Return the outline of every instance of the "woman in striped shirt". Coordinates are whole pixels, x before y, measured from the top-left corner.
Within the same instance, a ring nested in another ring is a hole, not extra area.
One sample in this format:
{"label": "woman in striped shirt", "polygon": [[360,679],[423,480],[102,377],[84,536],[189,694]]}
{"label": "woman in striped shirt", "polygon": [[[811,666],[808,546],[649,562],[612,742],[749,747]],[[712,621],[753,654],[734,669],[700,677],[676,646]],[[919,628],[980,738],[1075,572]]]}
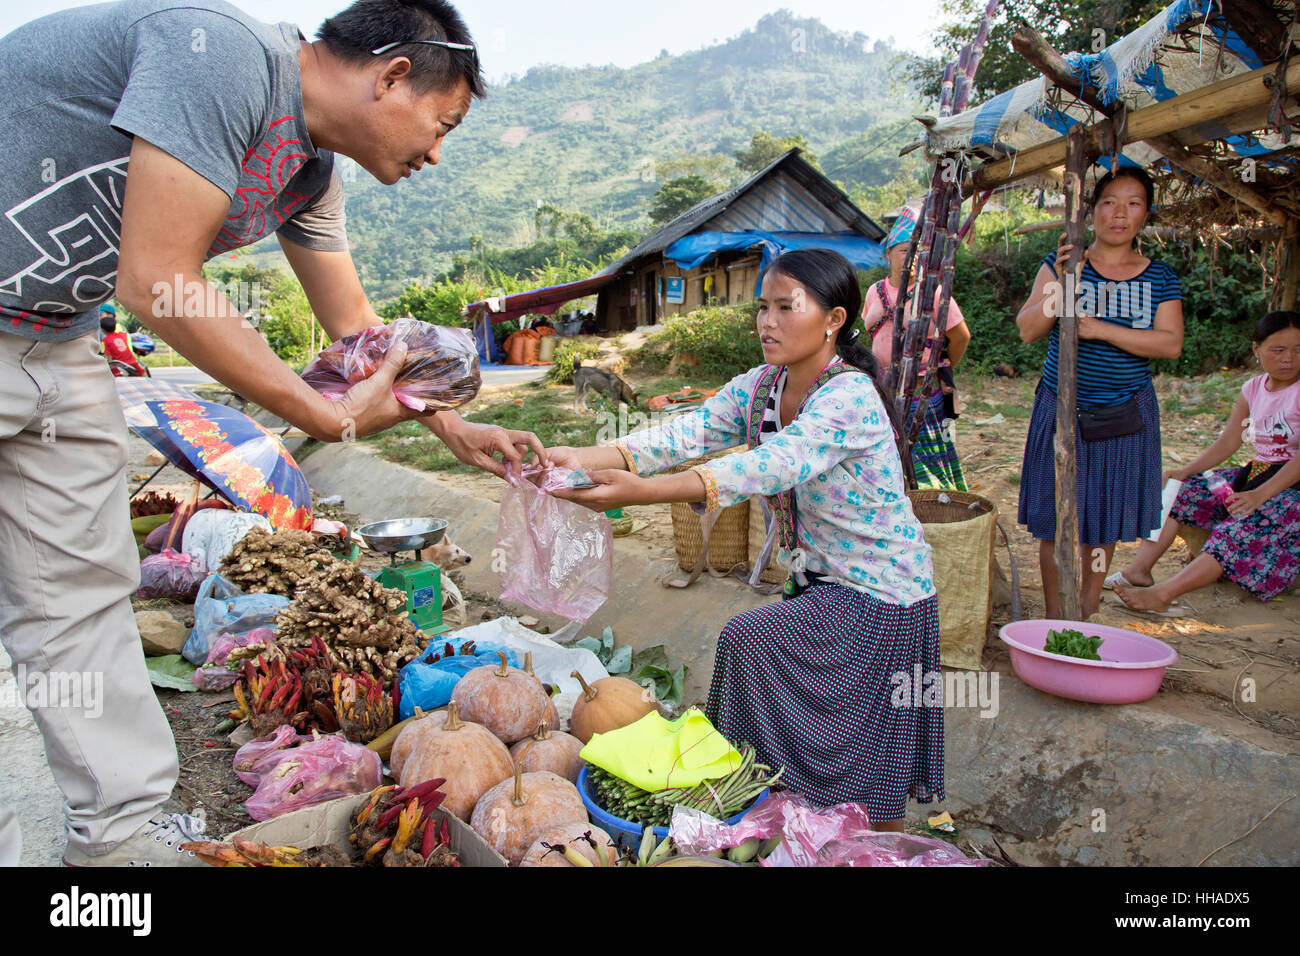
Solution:
{"label": "woman in striped shirt", "polygon": [[1077,371],[1079,422],[1076,427],[1077,487],[1083,588],[1081,607],[1084,618],[1095,612],[1116,541],[1137,541],[1159,525],[1161,476],[1160,423],[1150,372],[1151,359],[1177,358],[1183,346],[1183,318],[1179,280],[1167,264],[1141,255],[1136,239],[1149,216],[1154,197],[1153,181],[1139,168],[1122,168],[1101,177],[1091,199],[1094,242],[1084,251],[1081,278],[1076,290],[1071,280],[1073,247],[1062,237],[1057,252],[1044,258],[1031,295],[1017,317],[1022,339],[1029,343],[1050,335],[1049,350],[1028,431],[1019,496],[1019,519],[1038,540],[1047,619],[1060,616],[1059,578],[1054,556],[1056,530],[1054,448],[1059,347],[1057,317],[1065,307],[1076,309],[1079,340]]}

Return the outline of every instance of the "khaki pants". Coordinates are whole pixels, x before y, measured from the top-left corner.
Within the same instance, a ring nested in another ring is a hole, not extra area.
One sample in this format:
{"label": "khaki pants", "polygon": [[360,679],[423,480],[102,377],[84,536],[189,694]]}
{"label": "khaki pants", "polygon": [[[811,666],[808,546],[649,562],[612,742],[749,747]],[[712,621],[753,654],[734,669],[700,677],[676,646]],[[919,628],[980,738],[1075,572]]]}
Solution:
{"label": "khaki pants", "polygon": [[[69,842],[92,855],[102,854],[140,828],[170,795],[179,770],[171,730],[150,684],[129,598],[139,584],[139,560],[130,526],[126,482],[127,442],[125,422],[106,363],[97,356],[93,334],[67,343],[38,343],[0,332],[0,639],[11,657],[19,689],[43,736],[48,764],[64,796]],[[0,806],[0,861],[17,856],[17,830],[11,813]]]}

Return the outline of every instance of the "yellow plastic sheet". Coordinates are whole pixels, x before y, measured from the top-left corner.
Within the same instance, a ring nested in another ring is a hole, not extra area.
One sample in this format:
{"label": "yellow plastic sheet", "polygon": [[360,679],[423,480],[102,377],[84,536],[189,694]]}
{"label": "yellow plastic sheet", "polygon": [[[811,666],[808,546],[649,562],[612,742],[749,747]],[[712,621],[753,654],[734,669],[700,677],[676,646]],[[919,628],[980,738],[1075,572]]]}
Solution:
{"label": "yellow plastic sheet", "polygon": [[704,780],[722,777],[739,769],[742,759],[740,754],[698,709],[692,708],[676,720],[668,721],[655,711],[632,724],[606,734],[596,734],[579,754],[583,759],[647,791],[655,791],[671,787],[692,787]]}

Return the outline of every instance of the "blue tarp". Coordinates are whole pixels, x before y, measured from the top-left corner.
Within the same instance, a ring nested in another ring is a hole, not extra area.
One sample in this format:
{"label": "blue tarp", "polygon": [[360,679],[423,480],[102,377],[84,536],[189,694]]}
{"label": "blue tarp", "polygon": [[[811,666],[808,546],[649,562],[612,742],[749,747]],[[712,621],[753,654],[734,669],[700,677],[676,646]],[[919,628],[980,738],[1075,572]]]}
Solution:
{"label": "blue tarp", "polygon": [[[762,254],[760,273],[778,254],[797,249],[825,248],[839,252],[857,267],[864,270],[887,265],[881,243],[866,238],[855,232],[829,233],[767,232],[752,230],[732,233],[705,232],[688,235],[674,242],[665,249],[665,256],[671,259],[684,270],[690,270],[703,264],[721,251],[740,250],[760,247]],[[760,291],[756,286],[755,295]]]}

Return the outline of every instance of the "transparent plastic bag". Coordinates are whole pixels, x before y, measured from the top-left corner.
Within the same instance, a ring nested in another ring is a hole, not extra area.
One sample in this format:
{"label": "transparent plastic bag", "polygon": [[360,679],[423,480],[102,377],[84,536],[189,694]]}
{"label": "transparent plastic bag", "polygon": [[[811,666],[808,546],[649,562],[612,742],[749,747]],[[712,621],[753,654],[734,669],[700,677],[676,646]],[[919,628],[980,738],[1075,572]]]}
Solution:
{"label": "transparent plastic bag", "polygon": [[[607,517],[575,503],[551,496],[553,491],[568,486],[570,471],[560,468],[541,469],[526,465],[522,474],[508,465],[498,524],[498,541],[502,562],[502,600],[517,602],[540,612],[555,614],[579,622],[587,620],[607,599],[612,577],[612,530]],[[540,483],[534,484],[529,478],[540,473]]]}
{"label": "transparent plastic bag", "polygon": [[256,792],[244,803],[249,815],[258,822],[290,812],[340,797],[368,792],[379,786],[382,775],[382,762],[378,754],[361,745],[347,742],[341,735],[322,736],[283,751],[280,759],[264,770],[262,760],[256,765],[263,773]]}
{"label": "transparent plastic bag", "polygon": [[271,628],[261,627],[239,634],[222,633],[213,643],[208,653],[206,662],[193,673],[192,680],[195,687],[204,691],[218,691],[232,686],[240,676],[236,671],[225,666],[229,655],[235,648],[258,644],[272,644],[275,640],[275,634]]}
{"label": "transparent plastic bag", "polygon": [[141,584],[135,595],[141,599],[172,599],[188,602],[194,602],[206,576],[206,569],[201,557],[168,549],[164,549],[161,553],[147,556],[140,564]]}
{"label": "transparent plastic bag", "polygon": [[259,785],[263,772],[274,764],[270,763],[260,766],[267,758],[312,738],[299,735],[292,726],[285,724],[278,727],[269,734],[253,739],[239,748],[234,757],[232,767],[237,776],[245,783],[255,788]]}
{"label": "transparent plastic bag", "polygon": [[274,627],[276,616],[291,603],[289,597],[267,594],[247,594],[220,574],[213,574],[204,581],[195,600],[194,627],[181,653],[192,664],[200,666],[206,663],[211,646],[222,633],[244,633],[259,627]]}
{"label": "transparent plastic bag", "polygon": [[872,830],[864,804],[848,803],[820,808],[797,794],[786,791],[769,796],[733,827],[702,812],[679,807],[674,810],[670,832],[681,853],[701,855],[739,845],[752,836],[764,840],[779,834],[785,839],[761,864],[765,866],[790,867],[867,866],[987,866],[987,860],[972,860],[952,846],[940,840],[900,833],[879,832]]}
{"label": "transparent plastic bag", "polygon": [[399,319],[386,325],[371,327],[335,342],[316,356],[301,375],[304,380],[331,401],[339,401],[352,386],[375,373],[392,343],[405,340],[408,350],[404,364],[394,383],[394,396],[404,405],[417,411],[452,409],[467,403],[479,392],[481,381],[474,339],[469,329],[436,326],[414,319]]}

